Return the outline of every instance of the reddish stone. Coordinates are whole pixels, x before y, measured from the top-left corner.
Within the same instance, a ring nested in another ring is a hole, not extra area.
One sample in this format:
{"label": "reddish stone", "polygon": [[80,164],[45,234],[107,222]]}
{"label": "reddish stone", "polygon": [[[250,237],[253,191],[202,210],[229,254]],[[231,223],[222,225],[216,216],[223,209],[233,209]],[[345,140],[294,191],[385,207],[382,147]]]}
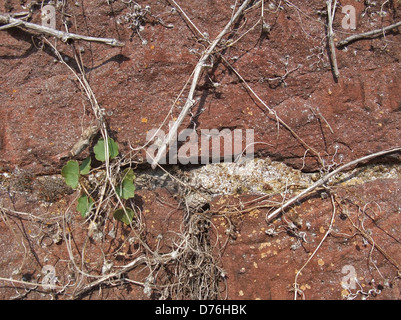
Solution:
{"label": "reddish stone", "polygon": [[[344,163],[374,152],[400,145],[401,99],[399,33],[393,32],[377,39],[358,41],[337,53],[340,76],[338,83],[334,82],[326,49],[324,18],[316,12],[325,8],[321,1],[295,1],[293,8],[282,2],[283,10],[265,11],[265,21],[272,27],[269,35],[262,35],[260,24],[233,45],[222,51],[226,60],[237,70],[254,91],[309,147],[309,151],[285,128],[277,125],[276,118],[250,93],[227,65],[216,56],[214,67],[202,76],[195,95],[199,101],[192,111],[196,119],[196,129],[254,129],[257,153],[307,171],[319,171],[321,165],[311,150],[316,150],[327,165]],[[146,23],[141,34],[147,45],[125,25],[116,23],[118,17],[127,12],[126,6],[117,1],[113,3],[89,1],[68,5],[67,11],[72,17],[70,31],[91,36],[116,38],[126,43],[122,49],[80,41],[76,43],[76,49],[81,52],[87,78],[100,106],[104,108],[110,135],[117,141],[122,155],[145,144],[147,131],[160,127],[167,116],[167,123],[162,128],[167,132],[168,121],[178,116],[185,102],[186,90],[170,115],[170,109],[188,79],[205,47],[178,12],[174,13],[166,2],[151,0],[146,3],[155,15],[174,25],[173,30],[158,23]],[[57,61],[52,49],[27,32],[15,28],[0,31],[0,172],[15,173],[18,169],[33,177],[60,173],[63,163],[57,156],[66,152],[76,143],[84,129],[95,122],[91,107],[75,76],[66,66]],[[295,272],[301,268],[318,244],[329,224],[332,211],[330,200],[313,197],[294,209],[303,221],[300,231],[306,232],[305,248],[290,249],[298,240],[284,231],[273,237],[266,235],[265,209],[239,217],[237,239],[230,239],[222,257],[222,267],[226,270],[229,299],[292,299]],[[298,282],[307,299],[342,299],[342,269],[346,264],[354,267],[364,291],[382,288],[376,299],[399,299],[399,282],[396,268],[376,250],[359,236],[345,239],[340,233],[355,234],[348,220],[340,220],[340,209],[335,218],[334,233],[330,235],[299,277]],[[64,270],[61,281],[67,283],[69,255],[64,243],[60,245],[49,242],[50,250],[31,235],[41,231],[29,220],[21,220],[10,215],[9,226],[0,221],[1,278],[41,273],[44,263],[58,264],[57,270]],[[398,246],[400,180],[378,180],[347,189],[334,190],[355,219],[362,208],[372,208],[379,217],[373,223],[367,216],[365,228],[371,230],[376,243],[401,264]],[[155,244],[160,233],[166,238],[163,249],[168,250],[174,240],[170,232],[179,230],[184,212],[176,209],[178,202],[166,190],[150,191],[142,190],[137,192],[146,220],[149,242]],[[41,196],[37,178],[13,193],[2,185],[0,201],[2,207],[38,215],[63,213],[76,197],[63,190]],[[181,1],[180,5],[197,27],[213,40],[233,14],[225,1],[190,2]],[[380,5],[369,9],[377,15],[361,15],[365,8],[362,3],[348,2],[355,5],[357,12],[357,29],[353,31],[341,29],[342,11],[337,10],[334,25],[337,41],[351,34],[381,28]],[[101,299],[148,299],[140,287],[128,286],[123,289],[107,289],[86,298]],[[87,265],[97,272],[102,268],[101,250],[92,242],[87,242]],[[87,227],[76,211],[71,228],[76,228],[76,246],[81,249],[87,238]],[[396,0],[385,5],[384,26],[399,21],[401,6]],[[261,16],[259,8],[247,12],[247,21],[241,20],[235,40],[253,26]],[[58,40],[56,46],[68,64],[78,72],[71,47]],[[0,12],[23,12],[20,1],[1,1]],[[1,284],[0,297],[10,299],[16,295],[14,287]],[[19,238],[14,241],[10,226],[26,231],[25,248]],[[135,248],[126,246],[116,263],[126,264]],[[123,243],[124,229],[119,228],[119,240],[110,239],[111,251]],[[144,161],[145,152],[133,153],[133,160]],[[48,299],[48,295],[33,293],[27,298]],[[31,21],[40,24],[40,13],[35,11]],[[216,222],[218,231],[225,237],[225,227]],[[188,115],[182,128],[193,127]],[[58,12],[57,28],[64,29]],[[89,154],[87,150],[77,158],[83,159]],[[160,194],[167,206],[157,202]]]}

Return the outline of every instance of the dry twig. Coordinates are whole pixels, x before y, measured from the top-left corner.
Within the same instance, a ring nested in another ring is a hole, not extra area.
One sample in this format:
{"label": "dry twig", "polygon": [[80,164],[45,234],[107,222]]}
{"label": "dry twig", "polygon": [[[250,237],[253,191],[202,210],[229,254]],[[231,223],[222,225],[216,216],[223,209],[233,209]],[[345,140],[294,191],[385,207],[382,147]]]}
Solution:
{"label": "dry twig", "polygon": [[0,28],[0,30],[4,30],[9,28],[16,27],[31,30],[39,33],[44,35],[53,36],[65,42],[69,40],[82,40],[86,41],[103,43],[108,45],[115,46],[124,46],[124,43],[112,38],[101,38],[76,34],[62,31],[39,25],[32,23],[3,14],[0,14],[0,24],[4,24]]}
{"label": "dry twig", "polygon": [[374,247],[375,248],[397,269],[397,276],[400,277],[401,275],[401,265],[391,256],[380,246],[376,244],[372,236],[367,233],[366,231],[359,227],[353,222],[348,213],[345,213],[345,214],[352,225],[372,246],[372,251]]}
{"label": "dry twig", "polygon": [[294,282],[294,300],[296,300],[299,289],[298,288],[297,280],[302,271],[315,255],[329,234],[331,233],[335,215],[336,213],[336,209],[335,205],[334,198],[335,197],[331,196],[331,200],[333,208],[332,216],[331,219],[329,227],[327,231],[321,240],[319,244],[315,249],[314,251],[309,257],[303,266],[297,271]]}
{"label": "dry twig", "polygon": [[336,8],[337,4],[337,0],[335,0],[334,5],[332,4],[332,0],[328,0],[327,2],[326,0],[328,19],[328,38],[330,54],[332,66],[332,70],[335,81],[337,81],[339,77],[339,72],[337,62],[336,54],[335,50],[336,50],[334,43],[334,34],[332,25],[333,23]]}
{"label": "dry twig", "polygon": [[360,163],[361,162],[368,161],[375,158],[396,152],[401,152],[401,147],[394,148],[382,151],[365,156],[349,162],[329,173],[297,195],[285,203],[279,208],[275,210],[271,213],[267,215],[266,220],[269,223],[281,213],[285,211],[289,207],[293,204],[298,201],[304,196],[308,194],[317,188],[323,185],[328,182],[331,178],[335,177],[338,173]]}
{"label": "dry twig", "polygon": [[313,148],[306,143],[296,132],[292,130],[290,126],[279,117],[276,111],[268,106],[256,93],[249,85],[247,82],[233,66],[222,56],[223,61],[224,61],[229,68],[234,72],[241,81],[247,90],[249,90],[256,99],[268,110],[269,114],[273,115],[276,119],[277,123],[277,127],[278,129],[280,124],[281,125],[289,131],[302,145],[306,150],[310,150],[318,159],[321,164],[323,164],[323,162],[318,152]]}
{"label": "dry twig", "polygon": [[349,45],[349,44],[358,40],[364,39],[368,39],[372,38],[377,37],[391,30],[401,26],[401,21],[399,21],[399,22],[383,28],[370,31],[353,35],[341,41],[336,44],[336,47],[339,48]]}
{"label": "dry twig", "polygon": [[180,114],[177,119],[174,123],[164,141],[159,149],[157,154],[153,160],[152,164],[152,168],[155,169],[166,150],[168,145],[170,144],[177,133],[179,127],[188,113],[195,103],[194,96],[195,90],[200,76],[204,67],[208,65],[207,62],[218,44],[221,40],[224,35],[228,32],[232,25],[241,15],[244,10],[247,6],[251,0],[246,0],[240,7],[225,27],[202,55],[195,68],[193,77],[191,85],[186,102]]}

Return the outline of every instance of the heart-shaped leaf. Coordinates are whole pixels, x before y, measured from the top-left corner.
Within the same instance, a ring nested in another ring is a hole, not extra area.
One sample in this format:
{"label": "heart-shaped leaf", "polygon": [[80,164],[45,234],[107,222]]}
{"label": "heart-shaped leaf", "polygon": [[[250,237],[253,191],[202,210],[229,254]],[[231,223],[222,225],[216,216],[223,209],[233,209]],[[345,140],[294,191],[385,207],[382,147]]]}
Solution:
{"label": "heart-shaped leaf", "polygon": [[83,161],[79,167],[80,171],[80,174],[87,175],[85,174],[89,174],[91,167],[91,158],[89,157],[84,160]]}
{"label": "heart-shaped leaf", "polygon": [[115,219],[120,221],[129,226],[132,221],[134,216],[134,212],[132,209],[128,208],[125,209],[125,212],[123,208],[118,208],[113,214],[113,215]]}
{"label": "heart-shaped leaf", "polygon": [[78,162],[74,160],[69,160],[66,165],[64,165],[61,171],[61,175],[64,177],[66,184],[70,186],[73,189],[77,189],[79,182],[79,175],[80,175]]}
{"label": "heart-shaped leaf", "polygon": [[93,206],[94,201],[89,197],[87,195],[83,194],[78,198],[78,202],[77,209],[81,214],[82,217],[85,218],[91,210]]}
{"label": "heart-shaped leaf", "polygon": [[[100,161],[105,161],[106,157],[105,142],[103,138],[101,138],[94,147],[93,150],[95,154],[95,158]],[[112,138],[108,138],[108,147],[109,159],[111,159],[115,158],[118,154],[119,153],[118,149],[118,145]]]}
{"label": "heart-shaped leaf", "polygon": [[119,197],[125,199],[133,198],[135,194],[135,186],[131,180],[125,179],[124,179],[120,185],[116,187],[116,191]]}

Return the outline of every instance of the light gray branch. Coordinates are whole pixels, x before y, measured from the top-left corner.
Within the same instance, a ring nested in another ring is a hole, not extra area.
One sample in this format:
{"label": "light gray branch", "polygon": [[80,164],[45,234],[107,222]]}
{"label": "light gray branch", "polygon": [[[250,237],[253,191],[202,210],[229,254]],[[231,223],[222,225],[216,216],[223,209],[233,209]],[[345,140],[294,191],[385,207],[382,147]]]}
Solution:
{"label": "light gray branch", "polygon": [[332,0],[327,0],[329,1],[326,1],[328,17],[328,38],[329,48],[331,60],[333,76],[334,76],[335,80],[338,80],[339,76],[339,72],[337,62],[336,54],[335,50],[336,50],[334,43],[334,34],[332,25],[333,23],[336,8],[337,4],[337,0],[335,0],[334,5],[332,5]]}
{"label": "light gray branch", "polygon": [[300,193],[288,201],[271,213],[267,215],[266,220],[269,223],[281,213],[285,211],[289,207],[293,204],[312,191],[328,182],[332,178],[340,172],[345,170],[361,162],[367,161],[378,157],[396,152],[401,152],[401,147],[397,147],[395,148],[386,150],[371,154],[352,161],[340,167],[329,173]]}
{"label": "light gray branch", "polygon": [[157,154],[153,160],[152,164],[152,168],[155,169],[164,153],[166,152],[167,146],[171,143],[173,138],[176,136],[178,129],[186,116],[194,104],[194,95],[197,83],[203,69],[207,64],[209,58],[217,45],[221,40],[224,35],[228,32],[232,25],[238,18],[249,4],[250,0],[246,0],[239,8],[235,14],[228,23],[225,27],[205,51],[195,67],[194,73],[191,85],[186,102],[180,114],[177,119],[174,123],[159,149]]}
{"label": "light gray branch", "polygon": [[76,34],[62,31],[39,25],[32,23],[3,14],[0,14],[0,24],[4,24],[0,28],[0,30],[4,30],[9,28],[16,27],[34,31],[44,35],[53,36],[65,42],[69,40],[81,40],[95,42],[103,43],[112,46],[124,46],[124,43],[112,38],[101,38]]}
{"label": "light gray branch", "polygon": [[377,37],[384,34],[384,33],[401,26],[401,21],[383,28],[370,31],[358,34],[353,35],[337,43],[337,48],[343,47],[346,46],[355,41],[363,39],[367,39]]}

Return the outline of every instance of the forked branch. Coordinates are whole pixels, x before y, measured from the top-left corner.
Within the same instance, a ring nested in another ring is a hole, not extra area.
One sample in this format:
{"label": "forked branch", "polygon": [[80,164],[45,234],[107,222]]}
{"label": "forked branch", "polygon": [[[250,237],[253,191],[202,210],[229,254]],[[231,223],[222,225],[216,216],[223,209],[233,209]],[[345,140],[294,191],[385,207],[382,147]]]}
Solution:
{"label": "forked branch", "polygon": [[177,119],[174,123],[159,149],[157,154],[153,160],[152,164],[152,168],[155,169],[163,155],[166,151],[167,147],[172,141],[175,136],[176,136],[178,129],[186,116],[193,106],[195,102],[194,97],[195,90],[200,76],[204,67],[206,66],[208,61],[214,50],[225,34],[228,32],[232,25],[241,15],[244,10],[249,4],[250,0],[246,0],[239,8],[235,14],[228,23],[225,27],[216,38],[209,46],[203,54],[196,66],[193,75],[191,86],[184,106],[180,114]]}
{"label": "forked branch", "polygon": [[39,25],[21,20],[5,14],[0,14],[0,23],[1,25],[0,30],[3,30],[15,27],[34,31],[47,36],[53,36],[65,42],[69,40],[82,40],[86,41],[103,43],[112,46],[124,46],[124,43],[112,38],[101,38],[95,37],[76,34],[75,33],[65,32],[48,27]]}

